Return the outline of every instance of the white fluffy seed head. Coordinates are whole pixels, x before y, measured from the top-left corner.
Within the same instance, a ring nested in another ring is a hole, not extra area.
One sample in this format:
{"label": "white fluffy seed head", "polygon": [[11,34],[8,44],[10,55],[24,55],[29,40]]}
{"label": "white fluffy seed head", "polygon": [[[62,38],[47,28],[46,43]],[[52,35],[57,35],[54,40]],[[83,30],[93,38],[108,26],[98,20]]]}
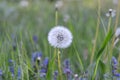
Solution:
{"label": "white fluffy seed head", "polygon": [[56,9],[60,9],[63,5],[63,1],[59,0],[61,1],[56,1],[55,6]]}
{"label": "white fluffy seed head", "polygon": [[116,13],[116,10],[111,9],[110,8],[108,13],[106,13],[107,18],[108,17],[111,17],[109,16],[114,17],[115,17]]}
{"label": "white fluffy seed head", "polygon": [[120,37],[120,28],[117,28],[115,34],[116,37]]}
{"label": "white fluffy seed head", "polygon": [[26,0],[21,0],[23,1],[19,1],[21,2],[19,3],[21,7],[27,7],[29,4],[30,3]]}
{"label": "white fluffy seed head", "polygon": [[54,26],[56,27],[52,28],[48,34],[48,40],[51,45],[52,46],[56,48],[65,48],[69,47],[72,42],[73,37],[72,36],[71,32],[66,28],[62,26]]}

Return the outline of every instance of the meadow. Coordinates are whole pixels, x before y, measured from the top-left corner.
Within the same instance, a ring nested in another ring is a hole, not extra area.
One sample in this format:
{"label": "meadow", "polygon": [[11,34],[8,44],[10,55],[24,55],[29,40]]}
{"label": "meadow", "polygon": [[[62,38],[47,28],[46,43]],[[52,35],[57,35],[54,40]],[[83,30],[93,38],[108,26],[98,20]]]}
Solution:
{"label": "meadow", "polygon": [[[0,0],[0,80],[120,80],[120,71],[119,67],[120,59],[120,45],[119,41],[120,35],[120,27],[119,29],[120,23],[120,0],[57,0]],[[50,33],[53,29],[57,28],[59,27],[55,33]],[[56,39],[53,37],[57,37]],[[66,41],[63,40],[66,39]],[[57,38],[57,43],[56,41]]]}

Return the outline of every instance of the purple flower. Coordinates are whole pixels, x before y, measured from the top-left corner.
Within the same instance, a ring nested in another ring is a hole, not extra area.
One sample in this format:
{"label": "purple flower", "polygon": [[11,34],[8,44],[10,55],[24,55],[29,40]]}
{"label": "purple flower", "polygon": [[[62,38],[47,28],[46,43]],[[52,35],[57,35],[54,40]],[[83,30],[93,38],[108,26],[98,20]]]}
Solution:
{"label": "purple flower", "polygon": [[59,71],[55,71],[54,74],[54,80],[57,80],[58,72]]}
{"label": "purple flower", "polygon": [[65,60],[64,61],[64,65],[66,68],[70,68],[70,61],[71,60],[67,59]]}
{"label": "purple flower", "polygon": [[118,62],[116,58],[114,57],[112,57],[112,62],[111,60],[112,66],[112,72],[113,76],[118,77],[120,77],[120,73],[117,72],[118,66]]}
{"label": "purple flower", "polygon": [[11,76],[14,77],[14,66],[9,66],[9,69],[11,73]]}
{"label": "purple flower", "polygon": [[68,68],[64,68],[64,73],[70,75],[68,74],[72,74],[72,71]]}
{"label": "purple flower", "polygon": [[43,62],[41,66],[40,75],[40,77],[45,77],[48,69],[49,59],[50,58],[46,57]]}
{"label": "purple flower", "polygon": [[42,52],[34,52],[32,55],[32,63],[35,64],[37,60],[39,62],[41,60],[42,56]]}
{"label": "purple flower", "polygon": [[113,65],[117,65],[118,63],[117,59],[114,57],[112,57],[112,63]]}
{"label": "purple flower", "polygon": [[45,77],[47,72],[47,69],[46,68],[42,68],[40,71],[40,77]]}
{"label": "purple flower", "polygon": [[10,59],[9,62],[9,71],[11,72],[11,76],[14,77],[14,72],[15,74],[14,69],[14,61]]}
{"label": "purple flower", "polygon": [[18,72],[17,76],[18,80],[22,79],[21,78],[21,68],[20,67],[18,68]]}
{"label": "purple flower", "polygon": [[8,62],[11,64],[15,63],[14,62],[14,61],[10,59]]}
{"label": "purple flower", "polygon": [[35,34],[33,37],[34,44],[35,43],[39,42],[38,41],[38,38]]}
{"label": "purple flower", "polygon": [[0,69],[0,76],[4,75],[3,74],[3,71]]}
{"label": "purple flower", "polygon": [[46,66],[47,67],[49,63],[49,59],[50,58],[46,57],[43,62],[43,66],[45,67]]}
{"label": "purple flower", "polygon": [[120,73],[115,73],[114,76],[119,77],[120,77]]}
{"label": "purple flower", "polygon": [[63,71],[67,78],[67,80],[71,80],[72,78],[72,71],[70,67],[70,63],[69,59],[65,59],[67,60],[64,60],[64,66]]}

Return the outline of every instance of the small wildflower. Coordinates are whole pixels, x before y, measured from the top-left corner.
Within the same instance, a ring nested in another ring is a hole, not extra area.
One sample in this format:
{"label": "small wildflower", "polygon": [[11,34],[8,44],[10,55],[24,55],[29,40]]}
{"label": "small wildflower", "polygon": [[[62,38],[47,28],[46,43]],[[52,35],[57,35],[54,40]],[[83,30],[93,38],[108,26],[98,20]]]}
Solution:
{"label": "small wildflower", "polygon": [[78,74],[74,74],[74,80],[79,80],[79,78]]}
{"label": "small wildflower", "polygon": [[112,72],[113,76],[118,77],[120,77],[120,73],[117,72],[118,66],[118,62],[116,58],[114,57],[112,57],[112,62],[111,60],[112,66]]}
{"label": "small wildflower", "polygon": [[54,80],[57,80],[58,72],[59,71],[55,71],[54,74]]}
{"label": "small wildflower", "polygon": [[14,72],[15,74],[14,67],[14,61],[10,59],[9,62],[9,71],[11,72],[11,76],[14,77]]}
{"label": "small wildflower", "polygon": [[26,7],[30,4],[29,3],[27,0],[24,0],[20,1],[19,5],[22,7]]}
{"label": "small wildflower", "polygon": [[64,62],[64,68],[63,69],[64,73],[66,76],[68,80],[71,80],[72,76],[72,72],[70,68],[70,62],[67,58]]}
{"label": "small wildflower", "polygon": [[110,8],[108,13],[106,13],[107,18],[108,17],[111,17],[109,16],[114,17],[115,17],[116,13],[116,10],[111,9]]}
{"label": "small wildflower", "polygon": [[34,52],[32,55],[32,63],[35,64],[37,60],[38,64],[41,59],[42,57],[42,52]]}
{"label": "small wildflower", "polygon": [[3,74],[3,71],[0,69],[0,76],[4,75]]}
{"label": "small wildflower", "polygon": [[120,73],[114,73],[113,75],[116,77],[120,77]]}
{"label": "small wildflower", "polygon": [[33,37],[34,44],[35,43],[39,42],[38,41],[38,38],[35,34]]}
{"label": "small wildflower", "polygon": [[18,80],[22,79],[21,78],[21,68],[19,66],[18,71],[18,75],[17,76]]}
{"label": "small wildflower", "polygon": [[46,57],[41,66],[40,75],[40,77],[45,77],[48,69],[49,59],[50,58]]}
{"label": "small wildflower", "polygon": [[13,33],[11,36],[13,42],[12,43],[13,50],[16,51],[17,47],[16,41],[16,37]]}
{"label": "small wildflower", "polygon": [[112,57],[112,61],[113,65],[117,65],[118,63],[117,59],[114,57]]}
{"label": "small wildflower", "polygon": [[40,72],[40,77],[45,77],[46,76],[46,72],[48,72],[44,69],[41,69]]}
{"label": "small wildflower", "polygon": [[45,67],[46,66],[47,67],[49,63],[49,58],[47,56],[43,62],[43,66]]}
{"label": "small wildflower", "polygon": [[55,6],[56,11],[57,10],[60,9],[63,5],[63,1],[59,0],[60,1],[56,1]]}
{"label": "small wildflower", "polygon": [[56,48],[65,48],[69,47],[72,42],[72,37],[73,39],[71,32],[66,28],[62,26],[57,26],[52,29],[51,30],[48,34],[48,40],[51,45],[52,46]]}

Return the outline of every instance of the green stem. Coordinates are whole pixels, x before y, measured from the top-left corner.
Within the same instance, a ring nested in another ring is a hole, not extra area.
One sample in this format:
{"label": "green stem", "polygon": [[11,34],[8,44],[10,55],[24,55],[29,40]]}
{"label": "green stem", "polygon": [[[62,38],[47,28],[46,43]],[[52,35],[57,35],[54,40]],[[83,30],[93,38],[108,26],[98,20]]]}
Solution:
{"label": "green stem", "polygon": [[99,57],[96,63],[95,70],[93,75],[92,80],[95,80],[95,77],[97,73],[97,69],[99,64],[100,58],[101,57]]}
{"label": "green stem", "polygon": [[59,48],[58,50],[58,69],[60,74],[60,78],[58,79],[62,80],[62,77],[61,66],[60,53]]}
{"label": "green stem", "polygon": [[93,46],[92,53],[90,61],[91,64],[93,61],[95,51],[97,39],[99,30],[100,18],[100,8],[101,8],[100,4],[100,0],[98,0],[98,10],[97,14],[98,14],[97,22],[97,26],[95,36],[95,40],[94,38],[95,41]]}
{"label": "green stem", "polygon": [[58,10],[56,10],[55,13],[55,24],[57,27],[58,23]]}
{"label": "green stem", "polygon": [[79,55],[79,54],[76,49],[75,44],[73,44],[75,51],[76,54],[79,62],[81,66],[80,70],[81,69],[82,72],[84,69],[84,67],[81,59]]}

